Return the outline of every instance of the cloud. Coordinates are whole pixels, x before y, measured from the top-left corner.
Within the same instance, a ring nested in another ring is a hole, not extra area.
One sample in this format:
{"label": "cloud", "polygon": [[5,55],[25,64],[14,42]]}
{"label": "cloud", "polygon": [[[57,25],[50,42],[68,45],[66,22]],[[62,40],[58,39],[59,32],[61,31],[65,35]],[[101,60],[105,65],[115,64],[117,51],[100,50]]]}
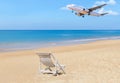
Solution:
{"label": "cloud", "polygon": [[111,10],[106,10],[103,8],[102,8],[97,12],[100,13],[110,13],[107,15],[119,15],[119,13]]}
{"label": "cloud", "polygon": [[111,10],[106,11],[110,14],[108,15],[119,15],[119,13]]}
{"label": "cloud", "polygon": [[110,0],[106,2],[104,1],[99,1],[95,2],[95,5],[107,4],[111,5],[115,5],[117,2],[114,0]]}
{"label": "cloud", "polygon": [[95,6],[98,5],[105,4],[107,2],[103,1],[97,1],[96,3],[95,1]]}
{"label": "cloud", "polygon": [[76,4],[69,4],[66,6],[67,8],[72,6],[76,6]]}
{"label": "cloud", "polygon": [[64,7],[59,8],[63,10],[68,10],[68,7],[75,6],[77,5],[74,4],[69,4]]}
{"label": "cloud", "polygon": [[114,0],[109,0],[107,3],[107,4],[114,5],[116,4],[116,1]]}
{"label": "cloud", "polygon": [[[95,5],[93,6],[104,4],[114,5],[117,4],[116,0],[111,0],[107,1],[106,2],[104,1],[99,1],[95,2]],[[103,8],[102,8],[97,12],[100,13],[106,13],[104,12],[110,13],[107,15],[119,15],[119,13],[115,11],[111,10],[106,10]]]}
{"label": "cloud", "polygon": [[64,7],[59,8],[62,10],[68,10],[68,8]]}

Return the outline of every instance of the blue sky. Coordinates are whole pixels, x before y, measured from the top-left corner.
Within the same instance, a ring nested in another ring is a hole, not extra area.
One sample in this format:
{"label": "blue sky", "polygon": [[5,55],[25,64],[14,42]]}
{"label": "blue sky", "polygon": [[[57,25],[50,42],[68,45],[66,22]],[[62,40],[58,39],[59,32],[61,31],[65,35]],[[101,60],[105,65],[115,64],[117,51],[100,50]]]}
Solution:
{"label": "blue sky", "polygon": [[69,4],[74,4],[82,6],[86,8],[90,8],[91,7],[98,1],[104,1],[106,2],[110,0],[0,0],[0,29],[5,29],[3,30],[11,29],[15,29],[13,30],[20,29],[41,29],[45,29],[43,30],[52,29],[120,29],[120,14],[119,16],[120,8],[120,0],[111,0],[116,2],[116,4],[112,5],[108,5],[103,8],[106,8],[104,9],[109,11],[110,10],[118,13],[118,15],[108,15],[101,17],[99,17],[85,16],[85,18],[79,17],[74,15],[71,11],[61,9],[64,7]]}

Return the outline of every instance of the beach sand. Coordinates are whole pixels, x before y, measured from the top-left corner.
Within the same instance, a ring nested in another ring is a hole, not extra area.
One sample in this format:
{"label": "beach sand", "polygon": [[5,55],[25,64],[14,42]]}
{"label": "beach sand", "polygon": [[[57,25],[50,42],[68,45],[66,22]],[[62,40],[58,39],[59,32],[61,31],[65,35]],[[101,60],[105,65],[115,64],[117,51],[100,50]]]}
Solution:
{"label": "beach sand", "polygon": [[[53,47],[49,48],[45,48],[30,50],[19,51],[11,52],[0,53],[0,83],[120,83],[120,40],[106,40],[102,41],[99,41],[93,42],[86,44],[77,45],[65,46]],[[51,74],[47,75],[48,74],[43,75],[38,73],[39,61],[39,57],[35,54],[38,52],[49,52],[53,53],[60,63],[60,64],[64,64],[66,66],[65,70],[66,74],[65,75],[53,76]]]}

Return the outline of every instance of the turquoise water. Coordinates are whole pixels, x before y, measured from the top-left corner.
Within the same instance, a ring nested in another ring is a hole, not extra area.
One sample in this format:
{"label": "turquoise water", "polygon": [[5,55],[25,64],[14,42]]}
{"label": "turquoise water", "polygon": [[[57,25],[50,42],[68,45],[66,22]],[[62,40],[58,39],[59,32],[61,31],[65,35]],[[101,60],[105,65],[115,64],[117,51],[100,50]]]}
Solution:
{"label": "turquoise water", "polygon": [[27,49],[31,49],[43,47],[56,46],[61,45],[78,44],[90,42],[99,40],[114,39],[120,39],[120,30],[1,30],[0,33],[0,51],[9,51],[16,50]]}

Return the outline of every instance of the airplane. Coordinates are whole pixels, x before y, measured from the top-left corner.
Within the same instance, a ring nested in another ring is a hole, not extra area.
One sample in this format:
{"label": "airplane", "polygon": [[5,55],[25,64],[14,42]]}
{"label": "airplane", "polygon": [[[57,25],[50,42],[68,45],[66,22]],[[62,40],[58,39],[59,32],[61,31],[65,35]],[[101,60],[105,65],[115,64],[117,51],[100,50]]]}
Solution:
{"label": "airplane", "polygon": [[82,16],[84,18],[85,15],[95,16],[99,16],[97,17],[102,16],[107,14],[109,13],[102,13],[92,12],[94,11],[101,8],[106,5],[108,4],[103,4],[101,5],[87,9],[77,6],[73,5],[68,5],[67,8],[71,10],[72,10],[72,14],[75,10],[75,15],[80,16]]}

